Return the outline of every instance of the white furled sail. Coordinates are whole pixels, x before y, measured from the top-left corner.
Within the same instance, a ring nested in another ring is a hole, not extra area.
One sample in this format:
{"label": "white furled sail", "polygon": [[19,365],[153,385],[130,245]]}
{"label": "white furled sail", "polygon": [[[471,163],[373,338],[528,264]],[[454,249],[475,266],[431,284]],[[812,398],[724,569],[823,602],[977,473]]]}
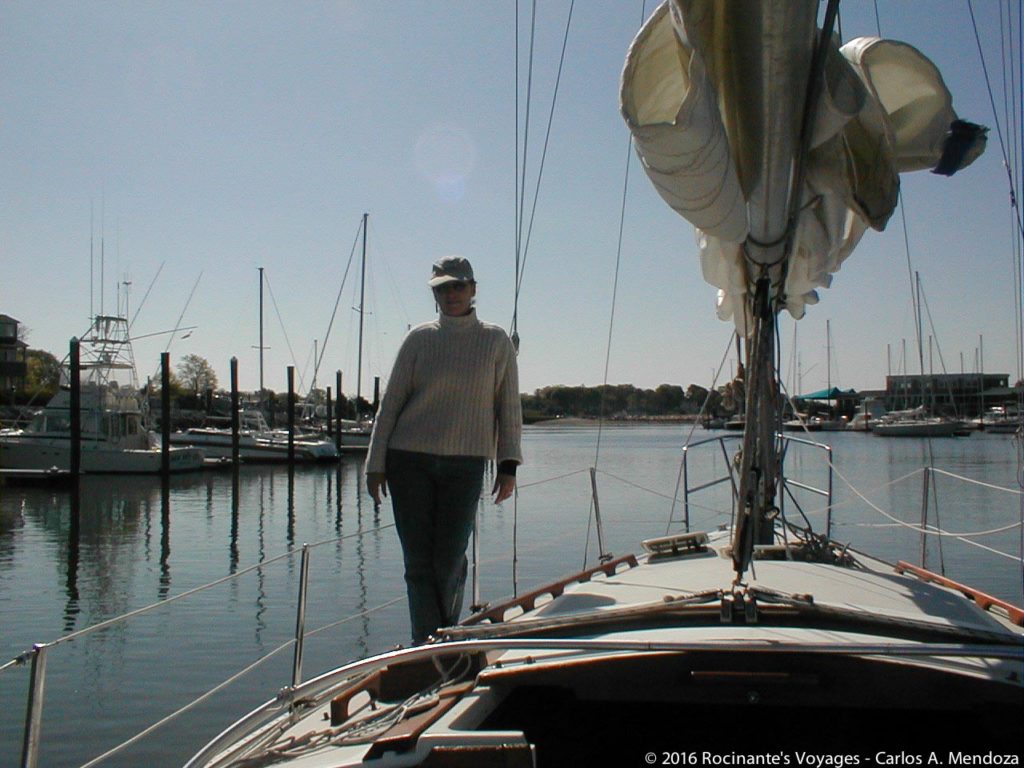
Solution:
{"label": "white furled sail", "polygon": [[742,336],[749,332],[749,297],[759,267],[770,266],[781,304],[796,318],[803,317],[805,305],[818,302],[816,289],[827,286],[868,227],[883,230],[898,201],[899,172],[929,168],[948,175],[972,162],[984,150],[984,129],[959,121],[940,73],[924,55],[906,43],[863,37],[827,51],[799,191],[799,215],[791,225],[790,199],[815,31],[816,2],[732,3],[715,0],[666,0],[640,30],[630,49],[622,76],[620,105],[646,172],[665,201],[696,227],[703,278],[719,289],[719,318],[733,321]]}

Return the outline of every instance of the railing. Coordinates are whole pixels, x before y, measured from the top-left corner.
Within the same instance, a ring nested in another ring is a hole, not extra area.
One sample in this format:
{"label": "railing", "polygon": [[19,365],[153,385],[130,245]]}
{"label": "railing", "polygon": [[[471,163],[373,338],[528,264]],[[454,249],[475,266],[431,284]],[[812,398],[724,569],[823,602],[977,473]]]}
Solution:
{"label": "railing", "polygon": [[89,768],[122,751],[142,738],[175,719],[287,648],[293,647],[291,684],[279,693],[279,699],[285,700],[290,707],[292,694],[302,681],[302,663],[305,638],[357,617],[389,607],[406,599],[398,598],[326,626],[306,632],[306,611],[311,551],[317,547],[375,533],[395,527],[389,524],[310,544],[303,544],[300,550],[292,550],[260,562],[233,574],[59,638],[52,642],[34,644],[31,650],[0,666],[0,672],[11,667],[31,662],[31,678],[27,700],[26,715],[21,762],[22,768],[35,768],[39,765],[40,740],[46,684],[46,670],[48,653],[50,649],[116,625],[236,579],[293,557],[297,551],[301,553],[299,583],[294,636],[290,640],[266,654],[240,672],[134,736],[91,760],[82,767]]}
{"label": "railing", "polygon": [[[832,450],[830,446],[805,439],[777,433],[776,437],[781,443],[780,459],[783,467],[779,492],[780,510],[785,514],[785,502],[788,497],[803,515],[801,506],[793,493],[793,488],[825,498],[826,508],[825,537],[831,537],[831,513],[833,502],[833,473]],[[742,439],[742,435],[726,435],[703,439],[683,447],[682,461],[684,525],[686,532],[690,532],[690,515],[691,497],[703,491],[727,482],[731,483],[732,512],[734,521],[739,492],[736,466],[726,447],[726,441],[738,441]],[[819,488],[788,478],[785,471],[785,459],[792,444],[811,447],[825,452],[827,467],[827,484],[825,488]],[[722,453],[727,470],[726,474],[695,486],[690,486],[689,454],[694,449],[717,443]]]}
{"label": "railing", "polygon": [[[682,452],[684,528],[686,532],[690,532],[690,496],[725,482],[731,482],[731,493],[733,512],[734,517],[739,492],[737,474],[733,461],[726,448],[726,441],[737,441],[742,439],[741,435],[728,435],[719,437],[707,438],[684,446]],[[690,487],[688,458],[692,450],[712,443],[718,443],[729,472],[725,475],[694,487]]]}
{"label": "railing", "polygon": [[[780,494],[780,509],[785,517],[785,507],[786,501],[788,497],[803,515],[803,509],[791,489],[795,488],[825,499],[825,534],[826,538],[831,538],[833,498],[833,487],[834,469],[831,446],[802,438],[784,435],[776,435],[782,442],[782,449],[780,455],[783,466]],[[827,485],[824,489],[816,487],[788,478],[784,469],[786,457],[792,445],[802,445],[824,452],[827,469]]]}

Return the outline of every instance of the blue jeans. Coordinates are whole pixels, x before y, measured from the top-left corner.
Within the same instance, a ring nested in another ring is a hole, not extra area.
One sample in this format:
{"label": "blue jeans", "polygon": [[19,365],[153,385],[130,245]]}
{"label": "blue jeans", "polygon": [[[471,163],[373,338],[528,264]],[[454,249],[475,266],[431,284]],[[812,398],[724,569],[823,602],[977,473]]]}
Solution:
{"label": "blue jeans", "polygon": [[389,449],[386,458],[386,474],[398,533],[403,551],[413,642],[420,642],[428,638],[436,629],[457,623],[461,611],[468,563],[465,554],[482,489],[486,459],[471,457],[451,457]]}

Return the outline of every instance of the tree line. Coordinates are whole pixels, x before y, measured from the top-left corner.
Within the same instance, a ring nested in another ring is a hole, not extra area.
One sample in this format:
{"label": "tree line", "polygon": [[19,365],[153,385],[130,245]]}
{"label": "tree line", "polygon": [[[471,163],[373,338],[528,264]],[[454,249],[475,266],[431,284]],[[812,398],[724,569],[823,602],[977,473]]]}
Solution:
{"label": "tree line", "polygon": [[697,415],[703,409],[708,413],[736,410],[735,396],[740,387],[731,383],[709,393],[708,389],[692,383],[684,390],[680,385],[662,384],[653,389],[643,389],[630,384],[587,386],[548,386],[522,396],[524,420],[529,421],[565,417],[596,418],[600,417],[615,418],[656,417]]}
{"label": "tree line", "polygon": [[[630,384],[587,386],[553,385],[522,394],[524,418],[527,422],[561,417],[608,418],[662,417],[696,415],[703,409],[708,413],[731,413],[737,409],[737,396],[742,396],[742,381],[730,382],[712,391],[693,383],[685,388],[672,384],[662,384],[653,389],[639,388]],[[171,398],[178,408],[209,410],[212,399],[222,400],[218,377],[212,365],[202,356],[190,354],[181,357],[170,377]],[[18,402],[43,404],[55,393],[61,381],[61,361],[48,352],[31,349],[26,354],[27,372],[23,386],[15,395]],[[325,402],[325,391],[320,389],[298,399],[321,405]],[[280,407],[286,407],[284,395],[268,390],[264,394],[264,401],[272,404],[280,400]],[[159,378],[150,387],[151,394],[159,393]],[[364,401],[362,411],[372,410],[374,404]]]}

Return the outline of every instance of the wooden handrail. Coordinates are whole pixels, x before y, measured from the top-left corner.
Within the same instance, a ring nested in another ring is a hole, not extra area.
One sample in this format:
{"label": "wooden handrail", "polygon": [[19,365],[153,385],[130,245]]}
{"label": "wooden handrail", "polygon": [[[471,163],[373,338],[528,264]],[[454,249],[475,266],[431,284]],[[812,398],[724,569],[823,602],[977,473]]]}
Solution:
{"label": "wooden handrail", "polygon": [[520,608],[525,612],[533,609],[538,598],[549,595],[553,598],[560,596],[566,587],[572,584],[588,582],[596,573],[602,572],[607,576],[614,575],[620,565],[625,564],[630,568],[637,567],[637,561],[635,555],[630,554],[567,577],[519,596],[493,607],[487,608],[469,617],[462,622],[463,625],[472,625],[486,622],[499,623],[504,621],[508,612],[515,608]]}
{"label": "wooden handrail", "polygon": [[982,609],[988,611],[991,607],[995,606],[1006,612],[1007,616],[1012,623],[1018,626],[1024,626],[1024,610],[1006,601],[943,576],[927,569],[904,562],[899,560],[894,570],[900,573],[910,572],[924,581],[938,584],[958,591],[975,602]]}

